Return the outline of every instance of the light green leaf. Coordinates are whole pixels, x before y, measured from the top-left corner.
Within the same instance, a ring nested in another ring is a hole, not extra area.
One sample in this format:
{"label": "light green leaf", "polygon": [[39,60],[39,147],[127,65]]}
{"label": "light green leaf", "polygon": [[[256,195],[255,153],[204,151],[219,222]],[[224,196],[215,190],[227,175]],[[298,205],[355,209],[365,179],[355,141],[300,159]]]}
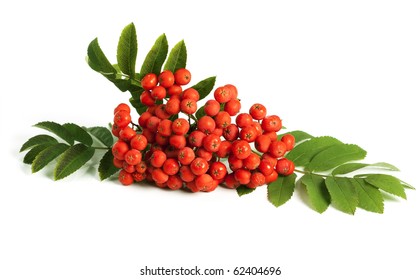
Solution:
{"label": "light green leaf", "polygon": [[135,68],[137,53],[137,39],[136,30],[134,25],[135,24],[131,23],[125,27],[122,32],[118,44],[117,53],[117,57],[118,65],[122,72],[134,78],[135,72]]}
{"label": "light green leaf", "polygon": [[84,144],[88,146],[91,146],[93,143],[92,137],[82,128],[79,126],[73,123],[65,123],[67,124],[63,124],[63,127],[67,129],[71,134],[75,140]]}
{"label": "light green leaf", "polygon": [[236,190],[238,195],[241,196],[252,193],[253,192],[257,189],[255,188],[249,188],[243,185],[242,185],[236,188]]}
{"label": "light green leaf", "polygon": [[347,174],[358,170],[366,167],[373,168],[377,168],[392,171],[399,171],[398,168],[393,165],[384,162],[381,162],[372,164],[360,163],[346,163],[339,166],[332,171],[332,175],[336,175]]}
{"label": "light green leaf", "polygon": [[95,149],[79,143],[71,147],[59,158],[56,166],[54,172],[54,180],[59,180],[64,178],[78,170],[81,167],[88,161],[91,159],[95,152]]}
{"label": "light green leaf", "polygon": [[308,139],[313,138],[313,136],[305,132],[297,130],[293,131],[292,131],[284,133],[278,135],[277,138],[279,140],[286,134],[290,134],[294,136],[295,138],[295,143],[297,144],[304,140]]}
{"label": "light green leaf", "polygon": [[165,34],[162,34],[155,42],[155,43],[147,55],[144,61],[140,71],[140,79],[142,79],[146,74],[150,73],[154,73],[159,76],[162,66],[166,58],[168,50],[168,43]]}
{"label": "light green leaf", "polygon": [[354,160],[360,160],[366,157],[366,151],[360,148],[359,146],[351,144],[337,144],[327,148],[315,155],[307,166],[307,170],[314,171],[324,171],[329,170],[341,164]]}
{"label": "light green leaf", "polygon": [[94,70],[101,73],[102,74],[107,77],[114,78],[115,75],[117,71],[116,70],[108,60],[101,49],[99,45],[97,37],[89,44],[88,48],[87,53],[87,60],[90,67]]}
{"label": "light green leaf", "polygon": [[186,67],[187,57],[187,52],[184,40],[183,40],[179,42],[172,48],[165,65],[163,69],[172,71],[173,73],[177,70]]}
{"label": "light green leaf", "polygon": [[293,150],[288,153],[286,157],[294,162],[296,166],[307,166],[314,156],[331,146],[342,143],[342,142],[332,137],[326,136],[321,137],[316,137],[295,146]]}
{"label": "light green leaf", "polygon": [[294,174],[288,176],[282,177],[284,176],[279,176],[277,180],[269,184],[268,185],[268,199],[274,206],[278,207],[284,204],[285,203],[292,197],[295,187],[296,174],[292,173]]}
{"label": "light green leaf", "polygon": [[212,90],[215,84],[216,78],[216,76],[211,76],[213,77],[210,77],[201,81],[192,87],[192,88],[196,89],[199,93],[199,100],[200,100],[206,97]]}
{"label": "light green leaf", "polygon": [[114,155],[113,157],[112,151],[110,148],[104,155],[100,161],[99,167],[98,168],[99,176],[101,181],[108,178],[109,177],[116,173],[119,169],[114,166],[113,161]]}
{"label": "light green leaf", "polygon": [[397,178],[393,176],[385,174],[368,174],[364,179],[366,182],[384,191],[389,193],[400,197],[406,199],[406,196],[404,188],[400,180]]}
{"label": "light green leaf", "polygon": [[103,127],[92,127],[87,129],[90,134],[91,134],[103,144],[107,147],[109,148],[112,147],[114,141],[111,133],[107,128]]}
{"label": "light green leaf", "polygon": [[32,172],[35,173],[42,169],[43,168],[49,163],[61,154],[65,152],[70,146],[66,144],[62,143],[57,143],[52,146],[48,147],[39,153],[35,158],[32,164]]}
{"label": "light green leaf", "polygon": [[326,187],[325,180],[322,176],[311,174],[306,174],[301,178],[301,182],[306,186],[306,188],[310,202],[313,207],[317,212],[322,213],[327,209],[331,202],[331,198]]}
{"label": "light green leaf", "polygon": [[346,213],[354,215],[358,202],[357,198],[357,194],[354,186],[352,183],[350,178],[336,177],[328,176],[325,181],[327,189],[331,196],[332,202],[336,208]]}
{"label": "light green leaf", "polygon": [[74,141],[74,139],[72,135],[66,128],[59,124],[54,122],[49,121],[45,121],[36,124],[33,126],[47,130],[55,134],[64,140],[71,145],[73,145]]}
{"label": "light green leaf", "polygon": [[26,164],[32,164],[38,154],[44,150],[52,145],[54,145],[54,143],[44,143],[46,144],[41,144],[33,147],[24,157],[23,162]]}
{"label": "light green leaf", "polygon": [[358,207],[366,210],[372,212],[379,213],[383,213],[384,209],[384,201],[383,197],[381,193],[378,189],[367,183],[363,179],[357,178],[359,179],[350,179],[355,187],[358,198]]}
{"label": "light green leaf", "polygon": [[21,152],[34,147],[42,144],[51,143],[53,144],[58,142],[56,139],[48,135],[42,134],[41,134],[30,138],[23,144],[19,152]]}

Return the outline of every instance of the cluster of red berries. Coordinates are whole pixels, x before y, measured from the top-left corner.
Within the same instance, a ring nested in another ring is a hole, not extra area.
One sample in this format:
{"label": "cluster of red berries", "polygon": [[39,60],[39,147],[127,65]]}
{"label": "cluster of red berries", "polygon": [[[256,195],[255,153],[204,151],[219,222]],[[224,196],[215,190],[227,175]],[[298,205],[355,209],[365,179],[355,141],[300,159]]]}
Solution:
{"label": "cluster of red berries", "polygon": [[[236,87],[232,85],[227,85],[217,88],[214,92],[214,99],[208,100],[203,107],[204,115],[197,119],[195,115],[200,95],[195,88],[181,89],[191,81],[191,73],[186,69],[180,69],[173,73],[167,69],[158,76],[152,73],[145,75],[141,82],[144,91],[140,97],[140,101],[149,108],[139,116],[138,125],[132,122],[129,105],[119,104],[114,111],[114,124],[111,132],[120,139],[113,145],[114,165],[120,169],[119,179],[122,184],[129,185],[136,181],[148,180],[163,188],[178,189],[185,187],[193,192],[202,191],[213,191],[219,184],[231,188],[235,188],[241,185],[253,188],[275,181],[279,175],[286,176],[294,172],[294,163],[283,156],[294,147],[295,139],[288,133],[278,140],[277,133],[282,127],[282,120],[276,115],[267,116],[267,109],[261,104],[253,104],[247,113],[240,113],[241,105]],[[180,113],[185,114],[186,118],[180,117]]]}

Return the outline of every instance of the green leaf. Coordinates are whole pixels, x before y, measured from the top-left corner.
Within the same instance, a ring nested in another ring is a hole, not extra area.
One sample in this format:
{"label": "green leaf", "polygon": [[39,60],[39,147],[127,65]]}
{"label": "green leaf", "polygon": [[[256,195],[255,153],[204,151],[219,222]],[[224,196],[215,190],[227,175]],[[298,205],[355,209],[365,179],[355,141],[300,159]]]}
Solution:
{"label": "green leaf", "polygon": [[316,137],[295,146],[293,150],[288,153],[286,157],[294,162],[296,166],[307,166],[314,156],[331,146],[342,143],[342,142],[332,137],[326,136],[321,137]]}
{"label": "green leaf", "polygon": [[62,143],[58,143],[45,149],[38,154],[34,160],[32,164],[32,172],[35,173],[42,169],[43,168],[49,163],[61,154],[65,152],[70,146],[66,144]]}
{"label": "green leaf", "polygon": [[44,143],[46,144],[41,144],[33,147],[24,157],[23,162],[26,164],[32,164],[38,154],[47,148],[54,144],[55,143]]}
{"label": "green leaf", "polygon": [[238,195],[241,196],[252,193],[253,192],[257,189],[255,188],[249,188],[243,185],[242,185],[236,188],[236,190]]}
{"label": "green leaf", "polygon": [[101,181],[105,179],[106,179],[114,174],[119,170],[118,168],[114,166],[113,161],[114,155],[113,157],[112,151],[110,148],[104,155],[100,161],[99,167],[98,168],[99,176]]}
{"label": "green leaf", "polygon": [[400,197],[406,199],[406,195],[405,192],[404,187],[399,179],[393,176],[385,174],[368,174],[364,179],[366,182],[384,191],[389,193]]}
{"label": "green leaf", "polygon": [[87,52],[87,60],[90,67],[94,70],[104,75],[104,76],[113,78],[117,72],[116,70],[108,60],[101,49],[99,45],[97,37],[89,44]]}
{"label": "green leaf", "polygon": [[137,53],[137,39],[136,30],[134,25],[135,24],[131,23],[125,27],[122,32],[118,44],[117,53],[117,57],[118,65],[122,72],[134,78],[135,72],[135,68]]}
{"label": "green leaf", "polygon": [[19,152],[21,152],[36,146],[43,144],[49,143],[53,144],[58,142],[56,139],[48,135],[42,134],[41,134],[30,138],[23,144]]}
{"label": "green leaf", "polygon": [[349,161],[356,160],[360,160],[366,157],[366,151],[356,145],[352,144],[336,144],[325,149],[314,156],[307,167],[308,170],[313,171],[324,171],[329,170],[339,165]]}
{"label": "green leaf", "polygon": [[380,162],[378,163],[371,164],[361,163],[349,163],[343,164],[339,166],[332,171],[332,175],[336,175],[347,174],[366,167],[378,168],[391,171],[399,171],[398,168],[393,165],[384,162]]}
{"label": "green leaf", "polygon": [[268,185],[268,199],[274,206],[278,207],[282,205],[288,201],[291,197],[293,194],[295,187],[296,174],[293,173],[292,175],[286,176],[285,177],[281,176],[275,181],[269,184]]}
{"label": "green leaf", "polygon": [[134,99],[132,96],[129,100],[131,104],[136,110],[139,115],[140,115],[146,111],[148,107],[140,102],[139,98]]}
{"label": "green leaf", "polygon": [[295,138],[295,143],[298,143],[304,140],[308,139],[313,138],[313,136],[305,132],[297,130],[289,132],[288,132],[278,135],[277,139],[279,140],[286,134],[290,134],[294,136]]}
{"label": "green leaf", "polygon": [[140,71],[140,81],[147,73],[154,73],[159,76],[162,66],[166,58],[168,50],[168,43],[165,34],[162,34],[155,42],[155,43],[147,55],[144,61]]}
{"label": "green leaf", "polygon": [[93,144],[93,140],[91,136],[85,130],[79,126],[73,123],[65,123],[67,124],[63,124],[63,127],[67,129],[71,134],[75,140],[84,144],[88,146],[90,146]]}
{"label": "green leaf", "polygon": [[177,70],[186,67],[187,57],[187,52],[184,40],[183,40],[179,42],[172,48],[165,65],[163,69],[172,71],[173,73]]}
{"label": "green leaf", "polygon": [[350,178],[338,177],[334,177],[330,176],[325,179],[327,189],[331,196],[332,202],[336,208],[346,213],[354,215],[358,203],[356,190],[352,183]]}
{"label": "green leaf", "polygon": [[358,207],[366,210],[372,212],[379,213],[383,213],[384,209],[384,201],[383,197],[381,193],[378,189],[367,183],[363,179],[357,178],[359,179],[352,179],[352,182],[355,187],[358,198]]}
{"label": "green leaf", "polygon": [[59,124],[54,122],[48,121],[44,121],[46,122],[41,122],[34,125],[36,127],[44,129],[51,132],[55,134],[64,140],[71,145],[75,144],[74,143],[74,139],[72,135],[66,128]]}
{"label": "green leaf", "polygon": [[313,207],[317,212],[322,213],[327,209],[331,202],[331,198],[326,187],[325,180],[322,176],[311,174],[306,174],[301,178],[301,182],[306,186],[306,188],[310,202]]}
{"label": "green leaf", "polygon": [[196,118],[199,119],[200,119],[204,116],[205,116],[204,106],[203,106],[199,108],[195,114]]}
{"label": "green leaf", "polygon": [[215,84],[216,78],[216,76],[211,76],[213,77],[210,77],[201,81],[192,87],[192,88],[196,89],[199,93],[200,98],[198,99],[200,100],[206,97],[212,90]]}
{"label": "green leaf", "polygon": [[71,147],[59,158],[56,166],[54,172],[54,180],[59,180],[64,178],[78,170],[81,167],[88,161],[91,159],[95,152],[95,149],[87,146],[83,144],[79,143]]}
{"label": "green leaf", "polygon": [[110,148],[113,144],[114,141],[111,133],[107,128],[103,127],[92,127],[87,129],[89,133],[90,133],[103,144],[107,147]]}

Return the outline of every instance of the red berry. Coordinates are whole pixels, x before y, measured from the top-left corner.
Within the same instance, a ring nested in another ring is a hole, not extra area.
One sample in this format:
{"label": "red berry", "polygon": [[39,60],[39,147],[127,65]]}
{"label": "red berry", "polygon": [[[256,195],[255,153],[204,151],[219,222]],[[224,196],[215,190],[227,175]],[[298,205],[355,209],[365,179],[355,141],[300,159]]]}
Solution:
{"label": "red berry", "polygon": [[185,147],[186,145],[186,139],[184,135],[171,135],[169,139],[169,144],[175,148],[177,149],[181,149]]}
{"label": "red berry", "polygon": [[203,140],[206,135],[206,134],[199,130],[192,131],[188,138],[188,140],[189,144],[193,147],[201,147],[202,145]]}
{"label": "red berry", "polygon": [[256,187],[264,185],[266,182],[266,177],[260,172],[255,172],[251,174],[250,186],[255,188]]}
{"label": "red berry", "polygon": [[269,160],[263,159],[263,161],[262,159],[258,168],[261,172],[263,174],[266,176],[270,175],[274,171],[274,167]]}
{"label": "red berry", "polygon": [[225,165],[221,162],[214,162],[210,165],[209,170],[209,172],[213,179],[221,180],[225,177],[227,173],[227,169]]}
{"label": "red berry", "polygon": [[135,131],[130,127],[128,126],[122,129],[121,130],[119,134],[119,138],[124,141],[130,141],[136,135],[136,131]]}
{"label": "red berry", "polygon": [[117,159],[118,158],[113,158],[113,163],[116,168],[123,168],[123,162],[125,161],[121,160]]}
{"label": "red berry", "polygon": [[269,148],[272,141],[271,140],[269,136],[265,135],[259,135],[255,140],[255,147],[258,151],[263,153],[267,152]]}
{"label": "red berry", "polygon": [[198,157],[191,162],[190,166],[192,173],[198,176],[199,175],[201,175],[207,172],[209,168],[209,164],[208,163],[205,159]]}
{"label": "red berry", "polygon": [[231,154],[230,156],[229,154],[228,160],[229,166],[232,171],[234,171],[243,167],[243,160],[237,158],[235,155]]}
{"label": "red berry", "polygon": [[123,163],[123,170],[131,174],[135,172],[135,166],[133,165],[131,165],[125,161]]}
{"label": "red berry", "polygon": [[189,130],[190,126],[187,120],[183,118],[179,118],[175,120],[174,121],[172,124],[172,131],[174,134],[181,135],[186,135]]}
{"label": "red berry", "polygon": [[182,95],[182,99],[191,99],[197,102],[200,98],[199,94],[197,90],[193,88],[189,88],[184,91]]}
{"label": "red berry", "polygon": [[237,89],[234,85],[230,84],[228,84],[224,86],[227,90],[229,90],[232,99],[236,99],[238,95],[238,93]]}
{"label": "red berry", "polygon": [[149,106],[153,106],[155,104],[155,100],[152,96],[150,92],[146,90],[145,92],[144,90],[140,96],[140,102],[145,105],[151,107]]}
{"label": "red berry", "polygon": [[215,100],[216,100],[220,103],[225,103],[231,100],[231,94],[229,90],[227,88],[223,87],[218,87],[214,92],[214,96]]}
{"label": "red berry", "polygon": [[286,176],[290,175],[294,172],[295,166],[293,162],[285,158],[279,159],[276,165],[276,170],[279,175],[283,175]]}
{"label": "red berry", "polygon": [[152,171],[152,178],[155,182],[159,184],[163,184],[167,182],[169,178],[169,176],[161,169],[159,168],[157,168]]}
{"label": "red berry", "polygon": [[182,112],[186,114],[190,115],[196,112],[197,110],[197,105],[196,101],[195,101],[191,99],[182,99],[180,107]]}
{"label": "red berry", "polygon": [[152,73],[148,73],[150,74],[146,74],[141,81],[141,85],[143,89],[148,90],[150,90],[157,85],[158,81],[156,74]]}
{"label": "red berry", "polygon": [[285,134],[281,139],[282,142],[285,143],[287,151],[288,151],[292,150],[295,144],[295,137],[291,134]]}
{"label": "red berry", "polygon": [[237,139],[239,135],[239,129],[236,124],[231,124],[224,128],[223,132],[223,136],[224,136],[226,140],[231,141],[233,141]]}
{"label": "red berry", "polygon": [[238,127],[242,128],[252,124],[253,120],[251,115],[247,113],[242,113],[238,115],[237,115],[236,119],[236,123]]}
{"label": "red berry", "polygon": [[231,189],[235,189],[240,186],[240,184],[235,178],[233,173],[229,174],[228,173],[224,179],[224,183],[226,187]]}
{"label": "red berry", "polygon": [[276,172],[272,172],[271,174],[267,175],[265,175],[265,179],[267,185],[268,184],[277,180],[278,176],[278,173]]}
{"label": "red berry", "polygon": [[166,104],[166,105],[165,109],[167,113],[171,115],[178,114],[180,111],[180,105],[181,101],[179,99],[175,98],[170,98]]}
{"label": "red berry", "polygon": [[134,180],[131,174],[125,171],[126,170],[121,170],[119,174],[119,180],[123,185],[127,186],[132,184]]}
{"label": "red berry", "polygon": [[206,134],[209,134],[213,132],[216,126],[215,120],[212,118],[208,116],[204,116],[198,120],[197,127],[199,130]]}
{"label": "red berry", "polygon": [[204,159],[207,161],[211,161],[213,157],[213,153],[208,151],[202,147],[202,148],[197,149],[196,154],[196,156]]}
{"label": "red berry", "polygon": [[185,165],[180,168],[179,174],[182,180],[182,181],[186,182],[190,182],[194,180],[195,176],[193,172],[191,171],[190,166]]}
{"label": "red berry", "polygon": [[118,127],[122,129],[128,126],[131,122],[131,117],[129,112],[127,111],[118,111],[114,116],[114,122]]}
{"label": "red berry", "polygon": [[275,141],[270,144],[269,151],[270,155],[271,155],[276,158],[278,158],[283,157],[287,150],[286,145],[284,142],[278,140],[276,141]]}
{"label": "red berry", "polygon": [[147,112],[142,113],[139,118],[138,121],[139,124],[142,128],[146,128],[147,121],[152,115],[151,113],[146,111]]}
{"label": "red berry", "polygon": [[180,96],[182,93],[182,87],[178,85],[174,84],[174,85],[168,88],[168,95],[173,96]]}
{"label": "red berry", "polygon": [[165,70],[158,76],[158,80],[161,87],[168,88],[174,85],[175,79],[174,74],[169,70]]}
{"label": "red berry", "polygon": [[230,116],[234,116],[239,113],[239,112],[241,108],[241,104],[239,100],[237,99],[232,99],[226,103],[224,109]]}
{"label": "red berry", "polygon": [[232,151],[235,156],[239,159],[244,159],[248,157],[251,153],[251,148],[248,142],[243,140],[238,140],[232,143]]}
{"label": "red berry", "polygon": [[132,165],[136,165],[140,163],[142,158],[142,156],[141,152],[135,149],[128,150],[124,157],[125,161],[129,164]]}
{"label": "red berry", "polygon": [[114,157],[120,160],[125,160],[125,155],[129,150],[130,149],[128,145],[123,141],[119,140],[113,145],[112,149],[112,153]]}
{"label": "red berry", "polygon": [[167,136],[165,136],[159,133],[156,133],[155,136],[155,143],[157,146],[158,144],[160,148],[164,146],[168,145],[169,141],[169,137]]}
{"label": "red berry", "polygon": [[181,68],[182,69],[178,69],[174,74],[175,78],[175,83],[179,85],[185,85],[189,83],[191,79],[191,73],[187,69]]}
{"label": "red berry", "polygon": [[220,145],[219,149],[216,153],[219,158],[226,158],[229,154],[231,149],[232,143],[228,141],[222,141]]}
{"label": "red berry", "polygon": [[264,105],[257,103],[253,105],[252,105],[249,111],[249,112],[253,119],[257,120],[261,120],[266,116],[267,112],[266,108]]}
{"label": "red berry", "polygon": [[178,154],[178,158],[179,162],[183,165],[189,165],[195,158],[195,154],[193,150],[189,147],[184,147],[184,148],[180,150]]}
{"label": "red berry", "polygon": [[181,188],[183,186],[183,182],[179,176],[177,175],[172,175],[174,176],[169,176],[167,183],[166,181],[168,188],[169,188],[173,190],[177,190]]}
{"label": "red berry", "polygon": [[259,156],[257,154],[253,153],[251,153],[248,157],[243,160],[243,164],[245,168],[249,170],[253,170],[257,169],[260,164],[261,161]]}
{"label": "red berry", "polygon": [[214,134],[210,134],[203,139],[203,146],[207,151],[212,152],[217,152],[219,149],[221,142],[221,141],[220,137]]}
{"label": "red berry", "polygon": [[164,163],[162,168],[165,173],[169,175],[174,175],[178,173],[179,169],[179,165],[178,161],[172,158],[168,158]]}
{"label": "red berry", "polygon": [[235,179],[240,183],[240,184],[245,185],[249,183],[251,179],[251,173],[249,170],[243,169],[242,168],[235,171],[234,172]]}
{"label": "red berry", "polygon": [[145,173],[147,168],[146,162],[142,161],[139,164],[135,165],[135,168],[136,172],[141,173]]}
{"label": "red berry", "polygon": [[141,173],[135,172],[131,174],[134,180],[134,181],[139,182],[140,182],[146,179],[146,175],[145,173]]}
{"label": "red berry", "polygon": [[170,136],[172,133],[172,121],[165,119],[160,122],[157,129],[158,133],[159,133],[163,136]]}
{"label": "red berry", "polygon": [[148,129],[153,132],[157,132],[157,129],[160,123],[160,121],[162,120],[155,116],[151,116],[147,121],[146,125],[147,129]]}
{"label": "red berry", "polygon": [[156,117],[157,117],[163,120],[165,119],[169,119],[170,115],[171,116],[166,110],[166,104],[161,104],[157,105],[154,113]]}
{"label": "red berry", "polygon": [[158,168],[162,167],[167,158],[166,154],[162,151],[158,150],[154,150],[152,154],[150,159],[149,159],[152,166]]}
{"label": "red berry", "polygon": [[268,116],[262,119],[262,123],[261,125],[264,131],[269,132],[278,132],[282,127],[282,123],[281,119],[277,116],[275,115],[271,115],[273,116]]}
{"label": "red berry", "polygon": [[157,100],[161,100],[165,98],[166,96],[166,89],[162,86],[154,86],[151,92],[152,99],[153,98]]}
{"label": "red berry", "polygon": [[128,111],[126,112],[130,113],[130,108],[127,104],[123,103],[119,104],[114,110],[114,116],[117,112],[122,111]]}
{"label": "red berry", "polygon": [[119,134],[121,130],[122,129],[115,124],[113,124],[112,127],[112,134],[117,137],[119,137]]}
{"label": "red berry", "polygon": [[213,184],[213,178],[208,174],[204,174],[197,176],[195,179],[195,184],[198,189],[204,191],[210,188],[212,188]]}
{"label": "red berry", "polygon": [[225,128],[231,124],[231,119],[230,115],[226,112],[224,111],[220,111],[214,118],[216,125],[216,127],[221,128]]}
{"label": "red berry", "polygon": [[257,137],[257,132],[255,128],[251,125],[249,125],[245,127],[240,131],[240,138],[248,142],[254,142]]}
{"label": "red berry", "polygon": [[218,114],[220,110],[220,104],[218,101],[214,100],[209,100],[205,103],[204,108],[204,110],[205,114],[211,117],[212,117]]}

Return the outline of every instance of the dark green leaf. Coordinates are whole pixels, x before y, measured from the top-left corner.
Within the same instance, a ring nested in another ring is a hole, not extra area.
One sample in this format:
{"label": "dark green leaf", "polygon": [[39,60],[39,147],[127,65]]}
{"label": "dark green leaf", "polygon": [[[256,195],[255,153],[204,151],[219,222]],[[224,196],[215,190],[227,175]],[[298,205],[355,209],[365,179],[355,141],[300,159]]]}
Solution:
{"label": "dark green leaf", "polygon": [[83,129],[79,126],[75,124],[71,123],[65,123],[67,124],[63,124],[63,127],[67,129],[71,134],[75,140],[80,142],[88,146],[91,146],[93,143],[92,137]]}
{"label": "dark green leaf", "polygon": [[331,146],[342,143],[340,141],[332,137],[326,136],[321,137],[316,137],[295,146],[294,149],[287,154],[287,158],[294,162],[296,166],[307,166],[314,156]]}
{"label": "dark green leaf", "polygon": [[136,30],[134,25],[135,24],[131,23],[125,27],[122,32],[118,44],[117,53],[117,57],[118,65],[122,72],[130,76],[130,77],[134,77],[135,73],[135,68],[137,53],[137,39]]}
{"label": "dark green leaf", "polygon": [[274,206],[278,207],[282,205],[288,201],[291,197],[293,194],[295,187],[296,174],[292,173],[294,174],[284,177],[280,175],[277,180],[269,184],[268,185],[268,199]]}
{"label": "dark green leaf", "polygon": [[54,145],[54,143],[44,143],[46,144],[41,144],[33,147],[24,157],[23,162],[26,164],[32,164],[37,155],[44,150],[52,145]]}
{"label": "dark green leaf", "polygon": [[199,93],[200,98],[198,99],[200,100],[205,98],[212,90],[215,84],[216,78],[216,76],[213,76],[201,81],[192,87],[192,88],[196,89]]}
{"label": "dark green leaf", "polygon": [[378,163],[371,164],[361,163],[349,163],[343,164],[339,166],[332,171],[332,175],[336,175],[347,174],[358,170],[367,167],[384,169],[385,170],[394,171],[398,171],[398,168],[390,164],[384,162],[380,162]]}
{"label": "dark green leaf", "polygon": [[354,186],[352,183],[350,178],[336,177],[332,177],[330,176],[325,179],[327,189],[331,196],[332,202],[336,208],[346,213],[354,215],[358,203],[357,198],[357,194]]}
{"label": "dark green leaf", "polygon": [[199,119],[200,119],[204,116],[205,116],[204,106],[203,106],[199,108],[195,114],[196,118]]}
{"label": "dark green leaf", "polygon": [[90,127],[92,128],[88,128],[88,132],[90,133],[103,144],[107,147],[110,148],[113,144],[114,141],[111,132],[107,128],[103,127]]}
{"label": "dark green leaf", "polygon": [[357,178],[359,179],[352,179],[352,182],[355,187],[358,198],[358,207],[366,210],[372,212],[379,213],[383,213],[384,209],[384,201],[383,197],[381,193],[378,189],[367,183],[363,179]]}
{"label": "dark green leaf", "polygon": [[70,146],[66,144],[62,143],[58,143],[45,149],[38,154],[34,160],[32,164],[32,172],[35,173],[42,169],[43,168],[49,163],[61,154],[65,152]]}
{"label": "dark green leaf", "polygon": [[95,152],[95,149],[79,143],[71,147],[59,158],[56,166],[54,172],[54,179],[59,180],[64,178],[81,168],[85,163],[91,159]]}
{"label": "dark green leaf", "polygon": [[366,151],[360,148],[359,146],[351,144],[336,144],[325,149],[314,156],[307,167],[308,170],[313,171],[324,171],[329,170],[341,164],[354,160],[360,160],[366,157]]}
{"label": "dark green leaf", "polygon": [[165,65],[163,69],[172,71],[173,73],[177,70],[181,68],[185,68],[186,67],[187,57],[187,52],[184,40],[183,40],[179,42],[172,48]]}
{"label": "dark green leaf", "polygon": [[296,144],[304,140],[308,139],[313,138],[313,136],[307,133],[302,131],[297,130],[295,131],[288,132],[278,135],[277,139],[279,140],[286,134],[290,134],[294,136],[295,138],[295,142]]}
{"label": "dark green leaf", "polygon": [[89,44],[87,54],[88,52],[88,54],[87,58],[89,66],[94,70],[104,75],[104,76],[113,78],[115,75],[117,71],[116,70],[108,60],[99,46],[98,39],[96,38]]}
{"label": "dark green leaf", "polygon": [[397,178],[393,176],[385,174],[369,174],[364,178],[366,182],[384,191],[389,193],[400,197],[406,199],[406,196],[404,188],[400,180]]}
{"label": "dark green leaf", "polygon": [[30,138],[23,144],[19,152],[21,152],[36,146],[47,143],[51,143],[53,144],[58,142],[56,139],[48,135],[42,134],[41,134]]}
{"label": "dark green leaf", "polygon": [[110,148],[104,155],[100,161],[100,163],[98,169],[100,180],[102,180],[106,179],[116,173],[119,169],[114,166],[113,161],[114,155],[113,157],[112,151]]}
{"label": "dark green leaf", "polygon": [[168,50],[168,43],[165,34],[162,34],[156,41],[154,45],[149,52],[146,57],[141,68],[140,73],[140,79],[142,79],[146,74],[150,73],[154,73],[159,76],[162,66],[166,58]]}
{"label": "dark green leaf", "polygon": [[305,174],[301,179],[302,183],[306,186],[306,188],[310,202],[313,207],[317,212],[322,213],[327,209],[331,202],[331,198],[326,187],[325,180],[322,176],[311,174]]}
{"label": "dark green leaf", "polygon": [[44,129],[49,131],[55,134],[67,142],[71,145],[75,144],[74,143],[74,139],[72,135],[66,128],[59,124],[54,122],[48,121],[44,121],[46,122],[41,122],[34,125],[36,127]]}
{"label": "dark green leaf", "polygon": [[236,188],[236,190],[238,195],[241,196],[252,193],[254,190],[255,192],[255,188],[249,188],[243,185],[242,185]]}

